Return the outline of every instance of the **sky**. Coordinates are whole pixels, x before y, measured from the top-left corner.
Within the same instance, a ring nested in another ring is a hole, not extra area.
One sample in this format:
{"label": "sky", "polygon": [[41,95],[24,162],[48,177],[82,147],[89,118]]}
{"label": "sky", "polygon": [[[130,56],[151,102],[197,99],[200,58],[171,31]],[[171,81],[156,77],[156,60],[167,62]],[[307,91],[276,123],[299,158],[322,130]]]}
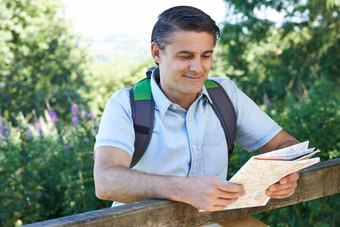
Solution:
{"label": "sky", "polygon": [[219,24],[223,21],[226,13],[226,3],[222,0],[119,0],[63,0],[65,7],[64,17],[72,20],[75,32],[82,34],[85,39],[92,44],[92,50],[97,54],[108,54],[113,51],[121,50],[130,46],[135,49],[141,48],[144,51],[148,46],[153,26],[157,20],[157,16],[165,10],[173,6],[180,5],[188,5],[196,7],[202,10],[208,14]]}
{"label": "sky", "polygon": [[[202,10],[208,14],[220,25],[226,20],[227,9],[227,5],[224,0],[118,0],[62,0],[65,6],[64,17],[72,20],[73,27],[75,32],[83,36],[83,41],[86,45],[90,45],[91,53],[99,59],[106,61],[115,56],[124,56],[139,61],[149,54],[150,38],[152,30],[159,14],[168,8],[179,5],[187,5],[196,7]],[[255,9],[255,14],[260,18],[265,18],[280,23],[284,15],[280,14],[269,8]],[[228,17],[228,21],[232,23],[238,17]]]}
{"label": "sky", "polygon": [[119,34],[129,34],[145,36],[150,36],[152,28],[157,19],[157,16],[163,11],[173,6],[180,5],[187,5],[194,6],[201,9],[210,15],[218,24],[223,20],[225,13],[225,4],[223,0],[124,0],[120,1],[110,0],[63,0],[65,7],[65,16],[72,19],[77,30],[78,30],[94,39],[100,38],[102,33]]}

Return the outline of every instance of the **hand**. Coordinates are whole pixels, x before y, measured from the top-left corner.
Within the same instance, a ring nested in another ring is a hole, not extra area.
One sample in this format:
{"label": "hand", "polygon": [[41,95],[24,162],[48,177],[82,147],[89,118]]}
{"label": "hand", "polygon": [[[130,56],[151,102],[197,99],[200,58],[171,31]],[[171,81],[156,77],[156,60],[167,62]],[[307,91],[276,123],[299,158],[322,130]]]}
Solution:
{"label": "hand", "polygon": [[297,182],[299,178],[299,176],[298,172],[296,172],[286,176],[279,180],[280,181],[276,183],[268,187],[268,188],[266,191],[267,196],[277,199],[282,199],[287,198],[293,195],[297,186]]}
{"label": "hand", "polygon": [[245,190],[243,185],[236,184],[211,176],[198,176],[200,177],[185,178],[185,183],[181,185],[181,190],[183,193],[179,199],[174,199],[183,202],[190,204],[198,209],[202,209],[206,211],[216,211],[224,209],[227,206],[235,202],[240,196],[245,195]]}

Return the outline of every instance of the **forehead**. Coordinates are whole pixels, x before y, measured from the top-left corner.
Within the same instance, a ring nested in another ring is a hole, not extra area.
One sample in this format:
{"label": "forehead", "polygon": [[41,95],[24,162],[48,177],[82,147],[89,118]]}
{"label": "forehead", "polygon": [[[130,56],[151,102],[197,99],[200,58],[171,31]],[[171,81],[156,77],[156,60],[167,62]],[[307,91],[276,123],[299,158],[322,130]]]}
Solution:
{"label": "forehead", "polygon": [[170,43],[164,48],[167,50],[171,50],[176,51],[180,50],[197,51],[201,50],[203,51],[212,50],[214,45],[214,39],[213,35],[207,32],[184,31],[176,31],[172,33],[171,33],[169,37],[170,39]]}

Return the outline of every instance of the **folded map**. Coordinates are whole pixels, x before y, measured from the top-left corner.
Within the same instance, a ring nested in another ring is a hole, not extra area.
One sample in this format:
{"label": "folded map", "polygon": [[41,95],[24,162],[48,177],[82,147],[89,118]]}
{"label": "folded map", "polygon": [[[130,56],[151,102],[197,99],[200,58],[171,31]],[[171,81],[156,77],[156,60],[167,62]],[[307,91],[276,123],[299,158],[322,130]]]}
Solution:
{"label": "folded map", "polygon": [[292,146],[266,153],[254,156],[247,161],[242,167],[229,181],[235,183],[244,185],[246,193],[245,195],[240,197],[236,202],[226,207],[225,210],[232,209],[249,207],[262,206],[266,205],[270,198],[265,193],[266,189],[271,185],[277,182],[285,176],[312,165],[320,161],[319,157],[313,158],[309,158],[319,151],[319,150],[314,151],[314,148],[308,149],[309,142],[307,141]]}

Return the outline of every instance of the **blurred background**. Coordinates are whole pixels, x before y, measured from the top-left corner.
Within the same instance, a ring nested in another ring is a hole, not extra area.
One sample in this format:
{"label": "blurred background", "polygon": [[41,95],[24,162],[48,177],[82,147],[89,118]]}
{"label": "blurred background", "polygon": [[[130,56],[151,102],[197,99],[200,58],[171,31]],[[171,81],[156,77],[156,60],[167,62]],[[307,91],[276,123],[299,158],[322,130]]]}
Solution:
{"label": "blurred background", "polygon": [[[323,161],[340,157],[339,79],[340,71],[340,0],[251,0],[247,1],[229,0],[189,1],[141,0],[128,0],[120,2],[100,0],[0,0],[0,226],[16,226],[108,207],[112,202],[99,200],[95,197],[92,172],[93,164],[93,147],[101,114],[109,97],[117,90],[123,87],[129,87],[145,76],[146,69],[155,65],[149,54],[151,31],[159,13],[174,5],[190,5],[201,9],[210,15],[220,27],[222,35],[215,49],[213,66],[210,75],[230,78],[267,113],[289,133],[301,141],[310,140],[310,146],[322,150],[320,156]],[[320,199],[254,215],[266,224],[273,226],[340,226],[340,195]],[[247,161],[250,155],[237,147],[230,161],[228,179]]]}

